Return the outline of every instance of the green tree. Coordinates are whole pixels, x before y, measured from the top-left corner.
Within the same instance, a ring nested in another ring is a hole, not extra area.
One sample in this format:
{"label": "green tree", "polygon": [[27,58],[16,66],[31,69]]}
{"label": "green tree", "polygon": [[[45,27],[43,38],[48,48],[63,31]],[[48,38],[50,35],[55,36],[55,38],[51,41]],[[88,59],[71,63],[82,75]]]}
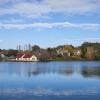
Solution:
{"label": "green tree", "polygon": [[40,50],[41,49],[38,45],[34,45],[32,48],[32,51],[35,52]]}

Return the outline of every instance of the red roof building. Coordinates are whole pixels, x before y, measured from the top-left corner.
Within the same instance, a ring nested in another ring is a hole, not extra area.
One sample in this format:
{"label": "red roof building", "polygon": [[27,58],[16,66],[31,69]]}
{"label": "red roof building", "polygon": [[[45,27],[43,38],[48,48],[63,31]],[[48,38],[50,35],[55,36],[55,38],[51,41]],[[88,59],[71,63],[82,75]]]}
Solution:
{"label": "red roof building", "polygon": [[16,58],[20,58],[24,56],[26,54],[18,54],[17,53]]}
{"label": "red roof building", "polygon": [[23,58],[30,58],[34,55],[31,54],[25,54]]}
{"label": "red roof building", "polygon": [[16,61],[38,61],[36,56],[32,54],[17,54],[16,57]]}

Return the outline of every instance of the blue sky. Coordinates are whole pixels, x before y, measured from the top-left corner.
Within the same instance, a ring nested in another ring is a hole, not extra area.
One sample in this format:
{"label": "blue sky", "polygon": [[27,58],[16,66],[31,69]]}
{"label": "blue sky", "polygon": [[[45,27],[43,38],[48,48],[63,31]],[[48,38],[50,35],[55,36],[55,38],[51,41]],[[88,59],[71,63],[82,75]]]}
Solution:
{"label": "blue sky", "polygon": [[99,12],[100,6],[100,0],[0,0],[0,48],[8,49],[11,48],[15,48],[19,44],[23,45],[29,43],[33,45],[36,44],[41,46],[42,47],[51,47],[63,44],[72,44],[76,46],[77,46],[84,42],[84,41],[91,42],[100,42],[100,10]]}

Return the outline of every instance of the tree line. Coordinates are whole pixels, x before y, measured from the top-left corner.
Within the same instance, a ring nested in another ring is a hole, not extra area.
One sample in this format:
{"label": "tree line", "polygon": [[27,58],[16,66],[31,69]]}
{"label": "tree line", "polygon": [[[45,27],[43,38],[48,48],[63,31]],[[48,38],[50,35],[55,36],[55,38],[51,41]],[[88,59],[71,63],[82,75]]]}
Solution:
{"label": "tree line", "polygon": [[[18,54],[24,53],[27,54],[32,54],[36,55],[39,59],[40,60],[100,60],[100,43],[92,43],[86,42],[84,43],[80,46],[79,47],[75,47],[71,45],[62,45],[52,48],[45,48],[47,49],[42,48],[37,45],[32,46],[32,49],[30,50],[18,50],[10,49],[8,50],[0,49],[0,55],[3,54],[8,57],[13,56],[17,57],[15,56]],[[1,59],[1,55],[0,57]]]}

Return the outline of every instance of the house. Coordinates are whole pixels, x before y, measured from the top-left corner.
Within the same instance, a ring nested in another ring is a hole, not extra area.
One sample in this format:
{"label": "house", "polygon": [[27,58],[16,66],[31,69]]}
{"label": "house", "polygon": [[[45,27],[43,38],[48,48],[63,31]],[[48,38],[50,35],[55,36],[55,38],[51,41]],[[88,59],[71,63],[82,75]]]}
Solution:
{"label": "house", "polygon": [[23,56],[24,58],[25,54],[17,54],[16,59],[16,61],[23,61]]}
{"label": "house", "polygon": [[11,61],[15,61],[16,57],[17,56],[12,55],[6,58]]}
{"label": "house", "polygon": [[57,50],[57,54],[61,54],[63,57],[65,55],[69,57],[70,56],[70,52],[67,50],[65,50],[61,48]]}
{"label": "house", "polygon": [[1,59],[5,59],[6,57],[4,54],[0,54],[0,57]]}
{"label": "house", "polygon": [[35,55],[31,54],[17,54],[16,59],[16,61],[38,61],[37,57]]}
{"label": "house", "polygon": [[38,61],[36,56],[32,54],[25,54],[23,58],[24,61]]}
{"label": "house", "polygon": [[75,50],[74,53],[75,56],[81,56],[82,53],[81,50]]}

